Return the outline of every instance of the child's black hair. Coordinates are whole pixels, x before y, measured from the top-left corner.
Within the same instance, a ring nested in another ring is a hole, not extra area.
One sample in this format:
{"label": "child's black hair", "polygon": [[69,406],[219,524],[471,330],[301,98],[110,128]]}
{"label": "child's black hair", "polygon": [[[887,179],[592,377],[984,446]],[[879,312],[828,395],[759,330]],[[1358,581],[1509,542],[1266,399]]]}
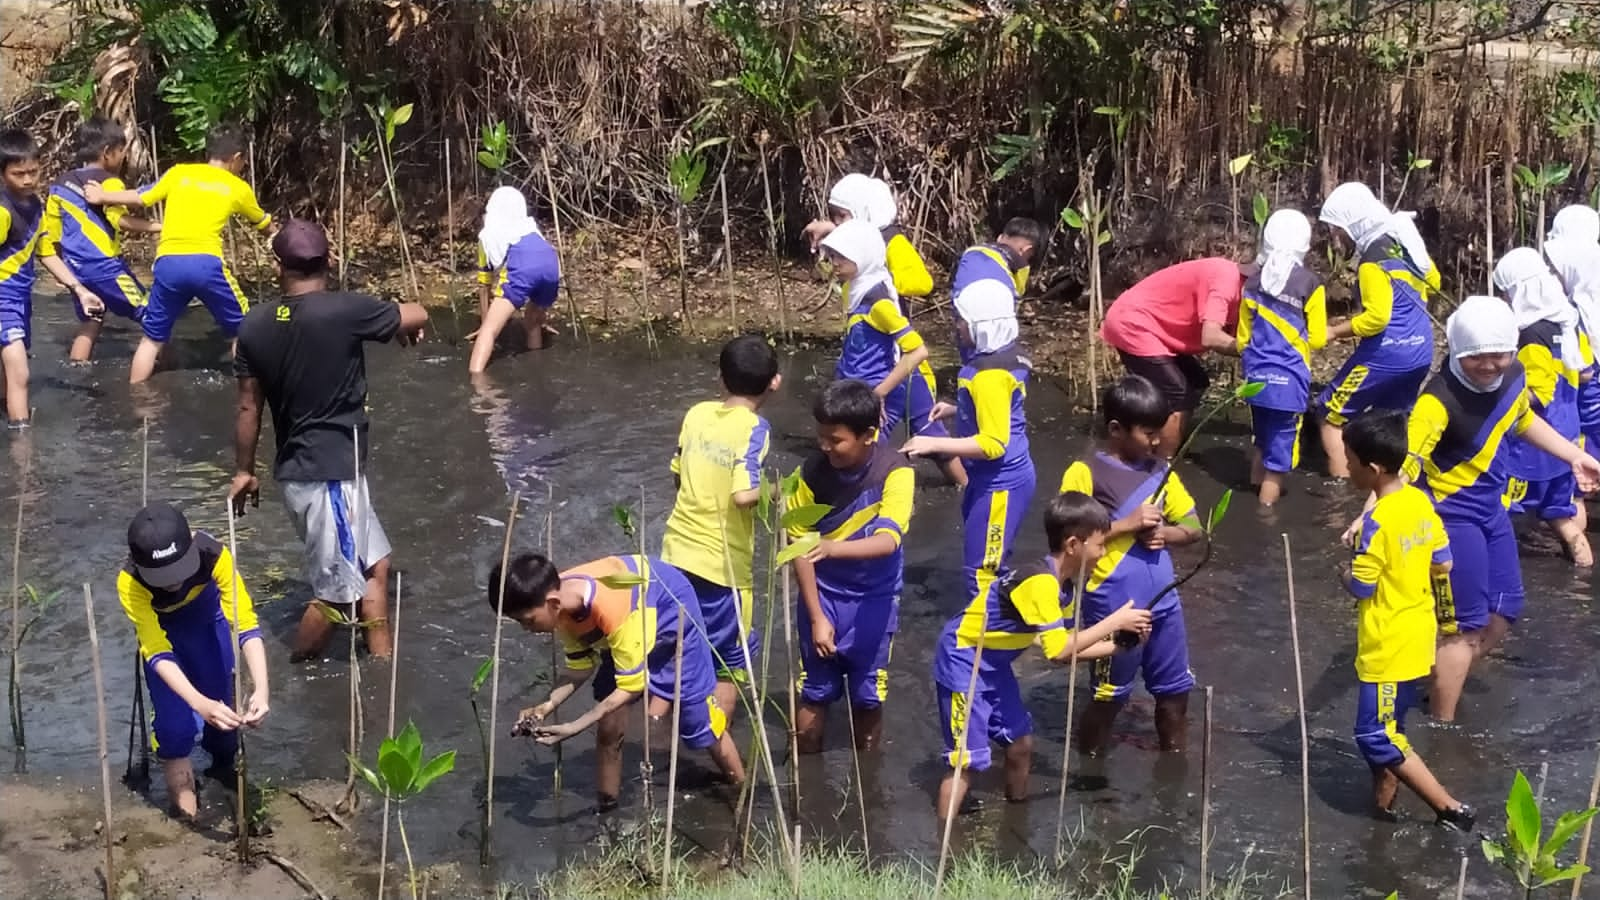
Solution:
{"label": "child's black hair", "polygon": [[1052,553],[1060,552],[1068,538],[1087,539],[1096,533],[1108,532],[1111,527],[1110,515],[1102,504],[1088,495],[1077,491],[1066,491],[1052,498],[1045,511],[1044,522],[1048,545]]}
{"label": "child's black hair", "polygon": [[1107,385],[1102,397],[1103,424],[1107,426],[1114,421],[1126,428],[1139,427],[1158,429],[1164,426],[1171,413],[1170,401],[1163,392],[1150,381],[1142,376],[1129,374]]}
{"label": "child's black hair", "polygon": [[879,427],[882,421],[882,401],[866,382],[855,379],[845,379],[832,382],[818,395],[813,407],[813,415],[818,424],[843,426],[859,437]]}
{"label": "child's black hair", "polygon": [[1033,245],[1035,253],[1045,244],[1045,231],[1038,221],[1027,217],[1014,217],[1007,221],[1001,233],[1005,237],[1021,238],[1028,241]]}
{"label": "child's black hair", "polygon": [[759,398],[767,392],[773,379],[779,374],[779,361],[776,352],[763,336],[756,334],[746,334],[735,338],[723,346],[719,358],[719,368],[722,381],[728,392],[736,396],[751,398]]}
{"label": "child's black hair", "polygon": [[120,124],[108,118],[96,115],[80,125],[75,133],[73,142],[74,154],[74,162],[78,165],[87,165],[97,162],[105,152],[120,147],[125,147],[128,142],[125,131]]}
{"label": "child's black hair", "polygon": [[207,136],[205,151],[208,160],[227,161],[246,152],[247,144],[245,139],[236,127],[229,125],[221,125],[212,129]]}
{"label": "child's black hair", "polygon": [[1404,411],[1376,410],[1361,415],[1346,424],[1343,429],[1344,446],[1363,464],[1375,465],[1388,474],[1395,475],[1400,474],[1409,453],[1407,429],[1408,417]]}
{"label": "child's black hair", "polygon": [[0,173],[11,166],[39,159],[39,146],[27,131],[13,128],[0,130]]}
{"label": "child's black hair", "polygon": [[559,572],[550,560],[538,553],[521,553],[511,559],[505,579],[505,593],[503,607],[500,600],[501,577],[501,565],[497,562],[489,574],[486,598],[492,609],[502,609],[506,616],[515,618],[544,603],[547,595],[558,587],[560,582]]}

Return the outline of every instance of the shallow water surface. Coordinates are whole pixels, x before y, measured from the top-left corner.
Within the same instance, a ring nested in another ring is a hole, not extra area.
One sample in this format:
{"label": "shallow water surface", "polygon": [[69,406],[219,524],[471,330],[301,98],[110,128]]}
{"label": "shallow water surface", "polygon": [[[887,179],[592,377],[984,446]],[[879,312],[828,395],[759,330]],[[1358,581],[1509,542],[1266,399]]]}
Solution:
{"label": "shallow water surface", "polygon": [[[610,507],[644,500],[649,545],[657,548],[673,487],[667,467],[683,410],[717,392],[714,348],[669,344],[655,354],[631,342],[586,345],[567,339],[548,352],[499,359],[480,391],[467,384],[464,346],[371,350],[373,442],[368,475],[403,578],[399,718],[417,720],[428,748],[460,750],[456,772],[438,782],[407,817],[419,861],[475,861],[482,754],[467,698],[471,676],[492,642],[494,620],[481,596],[487,570],[499,555],[511,489],[523,492],[515,545],[542,549],[550,516],[557,559],[565,565],[629,549]],[[1297,876],[1301,851],[1300,750],[1282,537],[1292,538],[1310,741],[1310,809],[1314,877],[1323,895],[1435,897],[1453,889],[1461,855],[1471,858],[1468,896],[1505,896],[1504,881],[1483,862],[1473,840],[1436,831],[1418,800],[1405,796],[1399,826],[1367,818],[1368,774],[1349,735],[1354,713],[1354,607],[1336,583],[1337,534],[1360,504],[1350,491],[1302,474],[1277,513],[1264,517],[1242,496],[1218,535],[1215,562],[1183,590],[1194,667],[1202,685],[1213,686],[1213,872],[1245,862],[1274,886]],[[71,329],[62,304],[40,302],[34,354],[36,427],[13,437],[0,465],[13,489],[26,484],[21,580],[64,595],[23,648],[31,771],[90,779],[96,764],[93,690],[78,585],[92,582],[105,655],[115,771],[123,765],[134,640],[113,593],[128,519],[141,499],[141,415],[150,415],[150,496],[185,505],[195,525],[225,536],[235,386],[199,309],[180,329],[181,367],[132,395],[124,380],[134,335],[112,327],[92,368],[68,368],[58,362]],[[1512,769],[1549,766],[1547,795],[1559,810],[1581,806],[1589,785],[1600,724],[1591,688],[1600,669],[1592,592],[1539,541],[1525,559],[1529,612],[1505,650],[1470,683],[1460,726],[1445,730],[1413,716],[1412,739],[1445,783],[1496,831]],[[943,620],[960,606],[958,496],[922,468],[881,755],[862,761],[872,854],[934,860],[939,850],[932,795],[941,771],[929,652]],[[306,596],[293,532],[269,482],[262,507],[239,521],[241,568],[261,607],[273,677],[271,719],[249,742],[253,779],[342,778],[348,669],[342,658],[291,667],[285,647]],[[1202,694],[1191,701],[1191,755],[1158,759],[1148,697],[1140,694],[1123,715],[1119,740],[1102,771],[1073,781],[1065,818],[1087,858],[1141,829],[1146,878],[1193,883],[1199,856]],[[565,747],[563,796],[552,795],[553,752],[516,739],[500,742],[495,776],[497,879],[529,880],[597,841],[606,823],[592,813],[592,740],[580,736]],[[984,808],[958,825],[957,844],[1025,860],[1054,853],[1068,673],[1033,658],[1019,669],[1038,728],[1032,801],[1013,807],[1000,800],[997,771],[978,782]],[[859,847],[863,837],[843,710],[832,719],[828,752],[799,766],[805,833]],[[1041,499],[1089,443],[1087,422],[1056,383],[1040,378],[1028,399]],[[832,367],[830,358],[804,353],[785,357],[785,387],[765,411],[775,427],[769,467],[788,472],[811,445],[810,399]],[[677,819],[686,838],[714,850],[728,839],[732,792],[709,784],[709,762],[686,753]],[[499,721],[502,733],[550,676],[550,640],[506,630]],[[1226,426],[1181,471],[1205,506],[1244,473],[1244,435]],[[368,734],[380,732],[389,665],[364,663]],[[782,615],[768,638],[774,709],[785,708]],[[636,816],[641,799],[636,725],[621,818]],[[790,781],[779,716],[768,714],[782,781]],[[1031,517],[1019,553],[1042,553],[1042,535]],[[664,801],[667,753],[657,752],[655,802]],[[563,712],[575,716],[588,700],[584,689]],[[747,748],[748,715],[735,728]]]}

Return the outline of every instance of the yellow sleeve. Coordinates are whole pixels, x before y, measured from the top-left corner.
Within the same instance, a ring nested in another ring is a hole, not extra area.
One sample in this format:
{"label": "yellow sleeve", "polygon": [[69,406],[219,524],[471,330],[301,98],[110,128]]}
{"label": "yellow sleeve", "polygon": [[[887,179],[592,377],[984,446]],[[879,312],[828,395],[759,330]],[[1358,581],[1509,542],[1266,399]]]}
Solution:
{"label": "yellow sleeve", "polygon": [[565,628],[559,628],[558,632],[565,660],[566,668],[573,671],[588,671],[594,669],[596,653],[593,648],[583,642],[573,635]]}
{"label": "yellow sleeve", "polygon": [[1528,391],[1541,407],[1547,407],[1553,400],[1560,374],[1561,366],[1548,347],[1537,343],[1526,345],[1519,349],[1517,357],[1525,369],[1526,384]]}
{"label": "yellow sleeve", "polygon": [[642,618],[646,612],[636,607],[606,639],[615,669],[616,687],[635,693],[641,693],[645,690],[647,679],[646,662],[649,648],[644,647],[647,630],[653,639],[653,623],[643,623]]}
{"label": "yellow sleeve", "polygon": [[[62,225],[61,206],[59,198],[52,192],[46,200],[40,227],[40,237],[36,252],[39,257],[49,257],[57,255],[56,246],[62,238]],[[4,234],[4,230],[0,230],[0,235]]]}
{"label": "yellow sleeve", "polygon": [[1164,501],[1162,510],[1164,518],[1170,523],[1198,525],[1199,521],[1196,509],[1197,504],[1177,473],[1173,472],[1170,478],[1166,480]]}
{"label": "yellow sleeve", "polygon": [[154,185],[139,196],[144,207],[150,207],[167,199],[175,181],[174,170],[170,169],[161,176]]}
{"label": "yellow sleeve", "polygon": [[11,224],[11,217],[8,209],[4,206],[0,206],[0,242],[3,242],[9,235]]}
{"label": "yellow sleeve", "polygon": [[889,299],[883,299],[874,303],[867,313],[866,320],[869,325],[882,333],[895,338],[898,347],[902,353],[907,353],[923,346],[923,340],[904,315],[896,301]]}
{"label": "yellow sleeve", "polygon": [[999,368],[982,370],[973,375],[968,384],[968,393],[974,408],[978,434],[972,435],[979,444],[986,459],[998,459],[1004,455],[1008,447],[1011,434],[1011,419],[1012,401],[1018,382],[1011,372]]}
{"label": "yellow sleeve", "polygon": [[1361,263],[1358,272],[1358,289],[1362,311],[1350,320],[1353,333],[1360,337],[1371,337],[1381,334],[1389,323],[1392,316],[1394,298],[1392,281],[1386,271],[1377,263]]}
{"label": "yellow sleeve", "polygon": [[[259,624],[252,600],[241,575],[237,577],[230,550],[223,546],[212,571],[212,576],[220,591],[222,612],[229,623],[237,626],[240,646],[250,638],[260,638]],[[235,584],[238,590],[238,622],[234,622],[234,594]]]}
{"label": "yellow sleeve", "polygon": [[488,263],[486,255],[481,244],[477,247],[476,278],[476,284],[483,286],[490,286],[493,282],[493,271]]}
{"label": "yellow sleeve", "polygon": [[687,431],[689,419],[693,412],[692,408],[690,413],[685,415],[684,419],[680,426],[680,431],[673,455],[669,465],[670,471],[675,475],[681,474],[681,455],[687,439]]}
{"label": "yellow sleeve", "polygon": [[1441,402],[1431,394],[1425,393],[1419,397],[1408,418],[1407,434],[1408,458],[1402,469],[1402,474],[1410,483],[1419,480],[1423,462],[1429,458],[1448,424],[1448,412]]}
{"label": "yellow sleeve", "polygon": [[158,619],[153,607],[151,594],[129,573],[124,571],[119,574],[117,583],[119,598],[126,614],[134,626],[141,655],[147,664],[159,658],[173,658],[173,647]]}
{"label": "yellow sleeve", "polygon": [[1092,472],[1086,463],[1080,461],[1070,464],[1064,472],[1058,493],[1065,493],[1074,491],[1093,496],[1094,489]]}
{"label": "yellow sleeve", "polygon": [[1305,301],[1304,309],[1309,350],[1318,351],[1325,347],[1328,340],[1325,289],[1320,284]]}
{"label": "yellow sleeve", "polygon": [[1247,348],[1250,339],[1256,303],[1246,297],[1240,304],[1238,324],[1236,330],[1236,349],[1241,353]]}
{"label": "yellow sleeve", "polygon": [[1523,435],[1532,424],[1537,415],[1533,411],[1528,394],[1524,390],[1516,400],[1512,414],[1513,420],[1513,429],[1517,435]]}
{"label": "yellow sleeve", "polygon": [[893,536],[898,545],[908,530],[913,507],[915,477],[914,470],[907,465],[891,470],[885,479],[879,510],[879,515],[871,530],[871,535],[888,533]]}
{"label": "yellow sleeve", "polygon": [[[126,207],[118,205],[110,205],[102,207],[102,211],[114,229],[120,229],[120,221],[127,213]],[[119,178],[113,177],[105,180],[102,184],[103,189],[107,191],[121,191],[126,189],[126,184]]]}
{"label": "yellow sleeve", "polygon": [[1440,271],[1435,264],[1430,261],[1430,267],[1428,271],[1424,276],[1424,281],[1432,291],[1437,291],[1441,289],[1442,281],[1442,276]]}
{"label": "yellow sleeve", "polygon": [[[797,467],[793,474],[797,488],[787,499],[788,508],[792,509],[815,504],[815,493],[805,481],[800,467]],[[815,527],[807,527],[791,526],[788,530],[790,538],[798,538],[808,532],[815,531]]]}
{"label": "yellow sleeve", "polygon": [[1031,266],[1025,266],[1013,272],[1013,280],[1018,300],[1022,298],[1026,292],[1031,270]]}
{"label": "yellow sleeve", "polygon": [[904,234],[897,234],[887,243],[887,267],[890,271],[896,292],[903,297],[921,297],[929,295],[933,288],[933,279],[922,257]]}
{"label": "yellow sleeve", "polygon": [[261,231],[265,231],[271,224],[271,217],[261,208],[253,191],[248,184],[241,180],[237,180],[234,186],[233,211]]}
{"label": "yellow sleeve", "polygon": [[1061,588],[1059,580],[1049,573],[1041,573],[1026,579],[1014,587],[1010,595],[1011,602],[1024,622],[1036,630],[1041,648],[1048,657],[1058,656],[1065,648],[1070,636],[1063,615],[1060,596]]}

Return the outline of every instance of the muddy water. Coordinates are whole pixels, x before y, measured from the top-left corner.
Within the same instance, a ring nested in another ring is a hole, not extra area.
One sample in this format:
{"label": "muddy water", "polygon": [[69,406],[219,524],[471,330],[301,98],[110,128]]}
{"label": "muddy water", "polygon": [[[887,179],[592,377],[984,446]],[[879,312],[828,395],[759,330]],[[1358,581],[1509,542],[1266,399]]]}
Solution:
{"label": "muddy water", "polygon": [[[374,350],[371,479],[404,578],[399,713],[418,721],[429,747],[459,749],[458,772],[442,780],[409,816],[418,859],[474,861],[480,754],[466,691],[493,631],[481,584],[498,553],[511,485],[528,500],[516,528],[518,546],[542,547],[545,516],[553,512],[557,556],[571,562],[627,548],[609,510],[644,493],[650,545],[658,546],[672,486],[666,467],[682,410],[716,390],[712,349],[608,344],[588,349],[568,341],[550,352],[499,361],[491,384],[476,394],[466,383],[463,347]],[[1471,841],[1436,831],[1416,800],[1406,797],[1399,826],[1366,818],[1367,771],[1352,746],[1354,611],[1335,583],[1335,535],[1359,505],[1356,497],[1301,475],[1279,513],[1265,519],[1243,498],[1219,533],[1215,564],[1184,590],[1196,674],[1214,689],[1214,871],[1244,862],[1276,886],[1297,873],[1300,847],[1299,741],[1280,534],[1293,540],[1311,743],[1310,808],[1315,878],[1326,896],[1441,896],[1469,855],[1469,896],[1504,896]],[[21,578],[65,595],[24,648],[32,771],[88,779],[95,764],[92,690],[78,590],[92,582],[107,661],[115,768],[122,769],[134,641],[113,597],[127,517],[140,501],[140,414],[150,414],[151,497],[185,504],[197,526],[225,533],[224,489],[231,466],[232,383],[198,313],[179,330],[183,370],[161,374],[151,392],[133,397],[124,382],[132,335],[111,331],[96,366],[73,370],[57,362],[70,327],[55,304],[41,305],[35,363],[37,426],[0,456],[10,500],[29,467]],[[1455,793],[1478,806],[1491,829],[1513,769],[1549,765],[1548,796],[1563,810],[1585,799],[1600,722],[1593,696],[1600,646],[1591,594],[1541,542],[1526,560],[1530,612],[1507,651],[1472,682],[1459,729],[1413,725],[1414,741]],[[959,601],[957,496],[922,472],[881,758],[864,761],[871,852],[930,860],[938,853],[932,802],[939,744],[929,673],[930,642]],[[290,667],[285,645],[306,594],[290,524],[273,500],[239,522],[242,568],[261,605],[274,677],[271,720],[249,744],[253,776],[282,781],[343,775],[346,667],[341,659]],[[1200,755],[1174,762],[1156,757],[1148,697],[1131,704],[1104,775],[1074,781],[1066,819],[1092,856],[1143,827],[1146,877],[1192,883],[1198,863]],[[503,741],[496,773],[498,879],[528,880],[596,841],[605,827],[592,813],[591,742],[581,737],[567,746],[563,801],[552,796],[553,751]],[[1053,853],[1067,674],[1030,660],[1021,671],[1039,733],[1031,803],[1008,807],[993,780],[980,783],[986,806],[960,823],[957,842],[1024,860]],[[859,846],[862,836],[844,720],[836,717],[825,755],[800,766],[806,833]],[[1045,379],[1033,388],[1030,409],[1042,493],[1087,445],[1086,425],[1061,388]],[[808,401],[832,362],[800,354],[785,360],[785,389],[766,411],[775,428],[771,465],[789,470],[809,445]],[[677,820],[689,838],[715,848],[726,840],[729,794],[708,784],[709,763],[687,755]],[[549,673],[549,639],[506,632],[501,728]],[[1244,436],[1226,428],[1182,470],[1204,505],[1244,472]],[[366,664],[369,731],[378,729],[388,665]],[[782,706],[783,657],[773,658],[774,703]],[[1041,552],[1042,537],[1030,527],[1019,552]],[[623,817],[637,812],[641,791],[630,782]],[[1201,701],[1196,694],[1191,745],[1199,749]],[[631,778],[638,761],[636,744],[625,761]]]}

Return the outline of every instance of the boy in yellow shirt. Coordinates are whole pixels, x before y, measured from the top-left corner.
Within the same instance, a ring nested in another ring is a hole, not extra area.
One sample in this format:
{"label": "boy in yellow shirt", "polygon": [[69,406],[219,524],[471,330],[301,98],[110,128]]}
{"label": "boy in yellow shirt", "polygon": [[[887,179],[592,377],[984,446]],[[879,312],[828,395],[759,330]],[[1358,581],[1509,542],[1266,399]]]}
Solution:
{"label": "boy in yellow shirt", "polygon": [[239,177],[246,165],[244,139],[232,127],[214,129],[207,138],[206,163],[176,164],[146,191],[109,191],[97,181],[84,185],[87,202],[97,205],[150,206],[163,202],[167,203],[153,271],[153,283],[142,322],[144,335],[131,363],[129,383],[142,383],[153,374],[159,354],[191,300],[198,297],[231,341],[250,305],[222,256],[224,230],[230,218],[236,214],[261,231],[267,231],[273,219],[262,210],[249,184]]}
{"label": "boy in yellow shirt", "polygon": [[1376,499],[1359,523],[1353,546],[1354,557],[1343,573],[1343,584],[1358,601],[1359,617],[1356,668],[1360,685],[1355,740],[1372,771],[1375,808],[1379,817],[1394,820],[1393,804],[1402,781],[1434,810],[1439,826],[1470,832],[1476,819],[1472,809],[1456,800],[1438,781],[1405,737],[1405,715],[1417,701],[1419,684],[1433,669],[1438,631],[1433,590],[1434,580],[1447,576],[1452,562],[1446,531],[1427,495],[1404,481],[1401,472],[1408,455],[1406,413],[1397,411],[1367,413],[1344,426],[1343,441],[1352,484],[1363,494],[1371,492]]}
{"label": "boy in yellow shirt", "polygon": [[718,705],[731,713],[737,703],[736,683],[748,683],[750,663],[746,651],[754,653],[759,643],[751,627],[754,542],[754,510],[760,498],[761,468],[769,448],[770,426],[757,412],[767,396],[781,385],[777,355],[766,339],[753,333],[735,338],[723,347],[718,360],[725,398],[696,404],[684,418],[671,468],[677,483],[676,501],[665,527],[661,558],[684,573],[699,600],[708,638],[716,657]]}

